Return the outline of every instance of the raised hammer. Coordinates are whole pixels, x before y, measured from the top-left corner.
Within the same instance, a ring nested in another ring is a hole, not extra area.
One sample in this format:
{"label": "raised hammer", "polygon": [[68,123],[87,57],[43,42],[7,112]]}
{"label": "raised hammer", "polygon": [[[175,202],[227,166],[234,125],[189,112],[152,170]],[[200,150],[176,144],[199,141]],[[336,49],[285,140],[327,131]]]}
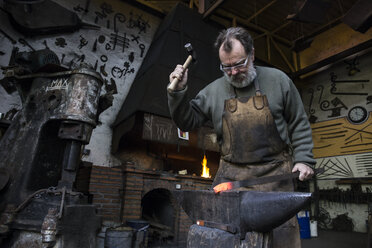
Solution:
{"label": "raised hammer", "polygon": [[[183,68],[186,69],[188,69],[187,68],[191,62],[191,61],[195,61],[196,59],[195,53],[193,49],[191,44],[189,43],[188,43],[184,46],[188,53],[189,54],[184,64],[183,63]],[[168,92],[171,92],[175,90],[179,80],[177,79],[179,78],[174,78],[170,84],[169,84],[167,88]]]}

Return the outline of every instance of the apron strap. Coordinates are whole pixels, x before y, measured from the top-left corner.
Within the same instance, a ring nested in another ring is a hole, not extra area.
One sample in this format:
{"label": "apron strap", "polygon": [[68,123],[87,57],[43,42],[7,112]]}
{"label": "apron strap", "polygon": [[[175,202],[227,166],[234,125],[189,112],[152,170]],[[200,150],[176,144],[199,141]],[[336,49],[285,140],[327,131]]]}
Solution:
{"label": "apron strap", "polygon": [[254,80],[254,84],[255,88],[256,96],[261,96],[262,95],[259,85],[257,77],[257,75]]}
{"label": "apron strap", "polygon": [[[255,91],[255,95],[258,96],[262,96],[262,93],[260,89],[258,81],[257,76],[256,76],[253,82],[254,83]],[[230,92],[231,98],[237,98],[237,94],[236,89],[233,85],[229,84],[230,86]]]}

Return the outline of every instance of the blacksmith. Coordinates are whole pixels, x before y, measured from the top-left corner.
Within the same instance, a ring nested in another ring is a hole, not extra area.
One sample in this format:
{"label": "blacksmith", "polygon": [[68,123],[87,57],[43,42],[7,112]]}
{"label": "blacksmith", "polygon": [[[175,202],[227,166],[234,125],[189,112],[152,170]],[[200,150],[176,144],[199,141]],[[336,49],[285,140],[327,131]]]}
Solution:
{"label": "blacksmith", "polygon": [[[170,82],[175,78],[179,79],[176,89],[168,94],[168,100],[170,112],[174,121],[181,130],[188,131],[200,127],[209,120],[213,123],[221,149],[221,158],[219,168],[214,180],[213,186],[223,182],[230,181],[243,180],[254,177],[261,177],[300,171],[299,180],[306,180],[312,177],[313,173],[312,167],[315,163],[312,152],[313,144],[310,126],[299,94],[293,83],[286,74],[279,70],[273,68],[254,66],[254,52],[253,41],[249,33],[245,29],[238,27],[224,30],[218,35],[215,45],[218,50],[220,61],[220,68],[224,75],[211,83],[201,90],[194,99],[187,103],[186,99],[188,70],[178,65],[169,77]],[[273,242],[275,248],[301,247],[297,220],[294,218],[274,230]],[[289,180],[254,186],[252,190],[267,191],[294,191],[293,181]]]}

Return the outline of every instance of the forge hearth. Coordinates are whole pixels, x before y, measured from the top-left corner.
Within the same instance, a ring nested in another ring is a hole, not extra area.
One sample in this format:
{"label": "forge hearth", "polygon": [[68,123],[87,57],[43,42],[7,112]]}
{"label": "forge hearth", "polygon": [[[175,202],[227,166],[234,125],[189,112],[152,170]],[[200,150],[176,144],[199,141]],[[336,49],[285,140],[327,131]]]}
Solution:
{"label": "forge hearth", "polygon": [[173,174],[162,171],[141,170],[127,165],[125,166],[112,168],[93,166],[90,179],[89,191],[93,196],[93,202],[96,206],[99,214],[103,220],[107,220],[124,223],[128,220],[144,220],[150,223],[148,230],[148,243],[149,247],[155,245],[186,244],[189,228],[193,224],[191,220],[179,204],[172,193],[175,190],[204,190],[209,189],[212,183],[212,179],[197,176]]}

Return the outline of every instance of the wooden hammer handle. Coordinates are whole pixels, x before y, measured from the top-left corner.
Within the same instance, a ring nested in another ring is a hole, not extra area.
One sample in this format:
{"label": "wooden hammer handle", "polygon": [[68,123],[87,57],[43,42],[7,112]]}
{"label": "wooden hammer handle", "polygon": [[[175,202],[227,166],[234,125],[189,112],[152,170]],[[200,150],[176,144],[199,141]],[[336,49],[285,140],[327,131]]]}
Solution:
{"label": "wooden hammer handle", "polygon": [[[168,92],[172,92],[176,90],[176,87],[179,81],[178,78],[174,78],[170,84],[169,84],[167,88]],[[192,60],[192,56],[190,55],[189,55],[186,60],[184,64],[183,63],[183,68],[186,70],[189,65],[190,64]]]}

